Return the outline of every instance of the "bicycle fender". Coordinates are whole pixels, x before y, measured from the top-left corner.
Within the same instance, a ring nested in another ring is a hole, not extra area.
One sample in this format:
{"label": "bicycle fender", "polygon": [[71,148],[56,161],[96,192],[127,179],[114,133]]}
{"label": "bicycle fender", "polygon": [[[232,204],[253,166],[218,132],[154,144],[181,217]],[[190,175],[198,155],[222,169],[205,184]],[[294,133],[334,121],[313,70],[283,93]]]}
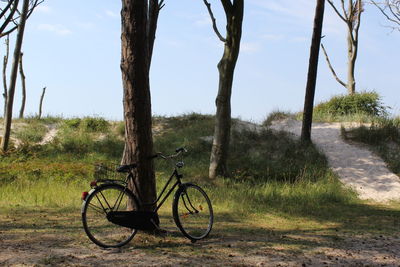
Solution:
{"label": "bicycle fender", "polygon": [[188,182],[186,183],[182,183],[176,191],[174,195],[174,201],[179,198],[180,193],[188,186],[192,185],[196,185],[196,184]]}
{"label": "bicycle fender", "polygon": [[93,193],[96,189],[97,188],[94,188],[89,191],[87,196],[85,200],[84,199],[81,207],[81,213],[85,212],[84,211],[84,207],[86,203],[86,201]]}

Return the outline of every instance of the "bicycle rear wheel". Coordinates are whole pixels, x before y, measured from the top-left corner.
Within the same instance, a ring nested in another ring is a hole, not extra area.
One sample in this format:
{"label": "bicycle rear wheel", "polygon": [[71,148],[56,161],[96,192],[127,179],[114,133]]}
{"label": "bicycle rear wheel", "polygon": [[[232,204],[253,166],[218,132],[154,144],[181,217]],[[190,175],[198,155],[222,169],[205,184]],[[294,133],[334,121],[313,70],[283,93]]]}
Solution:
{"label": "bicycle rear wheel", "polygon": [[128,228],[114,224],[107,219],[107,214],[111,211],[120,211],[135,210],[139,207],[136,199],[131,192],[121,185],[113,184],[108,185],[102,185],[89,194],[82,207],[82,220],[84,229],[90,240],[99,246],[106,248],[109,247],[120,247],[128,243],[136,234],[137,230]]}
{"label": "bicycle rear wheel", "polygon": [[213,211],[210,199],[209,198],[203,189],[196,185],[190,183],[186,183],[179,188],[175,194],[173,205],[173,217],[177,226],[183,234],[193,242],[207,237],[212,228],[213,222]]}

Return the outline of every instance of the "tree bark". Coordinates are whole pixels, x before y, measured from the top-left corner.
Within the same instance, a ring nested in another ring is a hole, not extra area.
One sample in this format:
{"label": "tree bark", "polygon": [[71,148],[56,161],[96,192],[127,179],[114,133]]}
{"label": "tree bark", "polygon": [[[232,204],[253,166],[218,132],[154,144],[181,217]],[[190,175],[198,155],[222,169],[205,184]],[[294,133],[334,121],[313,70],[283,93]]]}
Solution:
{"label": "tree bark", "polygon": [[45,94],[46,90],[46,87],[44,87],[42,93],[40,100],[39,107],[38,119],[41,119],[42,113],[42,107]]}
{"label": "tree bark", "polygon": [[311,142],[311,133],[313,113],[315,90],[317,77],[318,65],[319,53],[319,49],[321,42],[321,38],[323,23],[325,3],[325,0],[317,0],[314,22],[312,41],[310,51],[309,65],[304,106],[303,118],[301,136],[301,140],[307,142]]}
{"label": "tree bark", "polygon": [[[125,134],[125,146],[122,159],[122,164],[128,164],[137,163],[138,167],[135,170],[135,177],[134,184],[130,182],[129,187],[137,193],[142,204],[146,204],[153,203],[156,199],[156,185],[153,161],[148,159],[153,153],[153,143],[151,127],[152,126],[151,107],[151,102],[149,80],[149,73],[150,55],[148,29],[148,6],[147,1],[137,0],[122,0],[122,9],[121,13],[122,21],[122,32],[121,36],[122,46],[122,51],[121,66],[124,94],[123,102],[124,108]],[[153,210],[154,205],[145,205],[144,210]]]}
{"label": "tree bark", "polygon": [[24,113],[26,101],[26,81],[25,83],[26,78],[23,68],[23,54],[21,51],[19,62],[19,70],[21,79],[22,89],[22,101],[19,116],[20,120],[21,119],[24,117]]}
{"label": "tree bark", "polygon": [[227,165],[228,154],[229,150],[231,127],[231,98],[234,72],[240,49],[240,44],[242,32],[242,27],[244,8],[244,4],[243,0],[235,0],[232,2],[225,0],[221,0],[223,5],[227,20],[227,29],[224,48],[224,53],[218,65],[219,77],[219,83],[218,94],[216,100],[216,108],[217,108],[215,120],[213,144],[210,158],[209,177],[211,179],[215,179],[218,175],[225,176],[229,176]]}
{"label": "tree bark", "polygon": [[23,39],[25,26],[28,10],[29,4],[29,0],[24,0],[23,4],[23,8],[20,21],[18,28],[18,33],[16,39],[16,44],[14,52],[13,60],[13,64],[11,72],[10,82],[7,102],[7,106],[4,121],[4,132],[3,137],[1,141],[1,147],[0,147],[3,152],[7,151],[9,143],[11,128],[13,108],[14,95],[18,69],[18,65]]}

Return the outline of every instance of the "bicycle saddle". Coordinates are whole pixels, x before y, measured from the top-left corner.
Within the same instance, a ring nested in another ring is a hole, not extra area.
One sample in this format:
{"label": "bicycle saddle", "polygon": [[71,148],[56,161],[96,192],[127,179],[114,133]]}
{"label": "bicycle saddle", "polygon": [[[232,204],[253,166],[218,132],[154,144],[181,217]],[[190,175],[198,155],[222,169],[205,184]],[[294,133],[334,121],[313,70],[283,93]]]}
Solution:
{"label": "bicycle saddle", "polygon": [[117,168],[116,171],[122,173],[127,173],[131,171],[133,169],[137,167],[137,164],[131,164],[127,165],[122,165]]}

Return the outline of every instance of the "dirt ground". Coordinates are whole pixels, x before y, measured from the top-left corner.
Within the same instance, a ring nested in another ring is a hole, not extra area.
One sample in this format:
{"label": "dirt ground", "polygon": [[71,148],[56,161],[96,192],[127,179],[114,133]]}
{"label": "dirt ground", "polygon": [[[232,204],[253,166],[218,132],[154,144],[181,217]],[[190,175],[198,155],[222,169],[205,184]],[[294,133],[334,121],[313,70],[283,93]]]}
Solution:
{"label": "dirt ground", "polygon": [[193,244],[182,236],[169,219],[161,219],[169,232],[166,236],[155,236],[139,232],[130,243],[121,249],[102,249],[91,243],[84,233],[81,224],[79,211],[68,211],[64,212],[54,209],[48,210],[0,212],[0,266],[400,266],[400,232],[396,235],[387,235],[367,233],[356,233],[337,228],[333,225],[324,229],[316,230],[315,228],[284,231],[260,227],[249,226],[226,217],[220,222],[216,221],[215,226],[209,238]]}

